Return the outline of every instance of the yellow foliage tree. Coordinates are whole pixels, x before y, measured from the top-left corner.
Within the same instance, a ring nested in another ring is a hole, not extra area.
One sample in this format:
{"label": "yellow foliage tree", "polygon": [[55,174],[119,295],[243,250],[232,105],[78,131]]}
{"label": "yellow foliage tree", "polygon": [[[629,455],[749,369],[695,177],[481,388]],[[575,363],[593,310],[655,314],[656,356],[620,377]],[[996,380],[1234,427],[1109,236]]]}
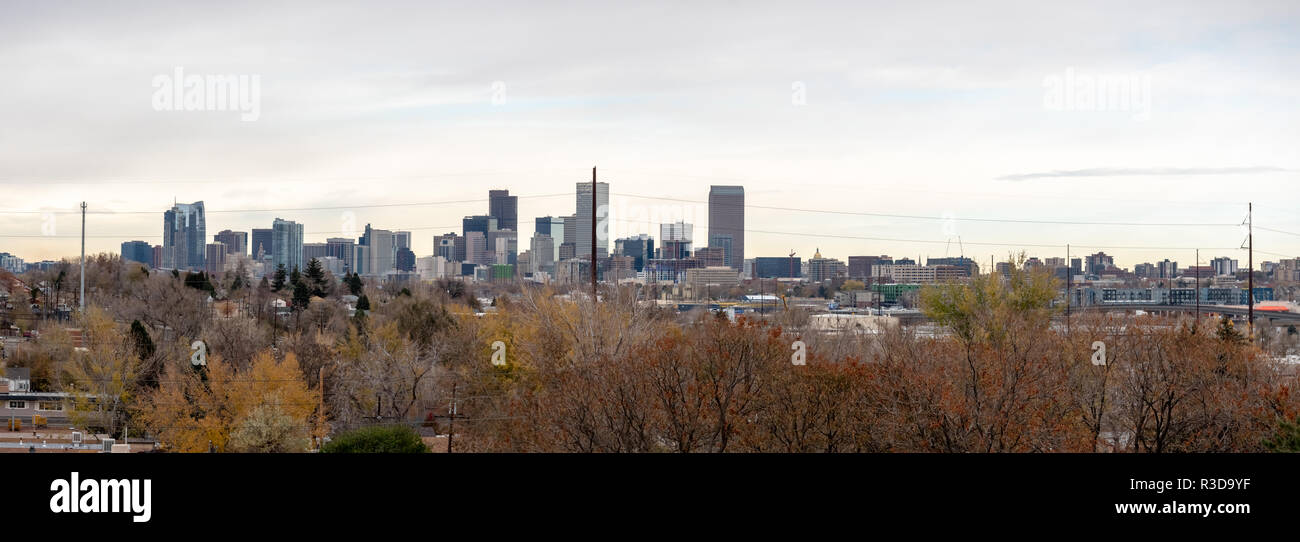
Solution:
{"label": "yellow foliage tree", "polygon": [[[303,428],[309,426],[319,403],[319,392],[308,387],[302,377],[296,357],[291,352],[278,362],[270,351],[263,351],[256,356],[246,370],[240,371],[216,356],[209,357],[205,378],[197,371],[169,366],[158,390],[142,400],[139,407],[142,420],[168,450],[182,452],[202,452],[214,448],[218,451],[226,451],[233,430],[248,420],[259,407],[271,406]],[[281,448],[305,449],[304,441],[301,446],[286,446]]]}

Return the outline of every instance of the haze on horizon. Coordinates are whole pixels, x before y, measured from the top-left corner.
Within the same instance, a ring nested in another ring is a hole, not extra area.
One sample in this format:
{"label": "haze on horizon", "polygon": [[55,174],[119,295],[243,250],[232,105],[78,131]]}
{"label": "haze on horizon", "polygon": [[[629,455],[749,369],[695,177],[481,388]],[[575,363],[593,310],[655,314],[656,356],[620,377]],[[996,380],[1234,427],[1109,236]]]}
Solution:
{"label": "haze on horizon", "polygon": [[[574,213],[574,183],[589,180],[593,164],[612,187],[613,237],[645,232],[658,238],[658,223],[682,218],[695,224],[696,246],[706,245],[709,184],[744,185],[748,205],[894,215],[888,217],[750,207],[747,211],[747,257],[801,255],[971,256],[982,264],[1020,248],[1039,258],[1107,251],[1121,267],[1168,258],[1189,265],[1198,246],[1203,264],[1217,255],[1240,258],[1246,202],[1254,201],[1258,261],[1300,256],[1297,208],[1300,5],[1283,2],[1180,2],[1147,7],[1114,1],[1074,5],[932,3],[925,6],[846,2],[756,4],[744,9],[722,4],[494,3],[276,4],[228,2],[178,9],[171,3],[5,3],[0,21],[0,119],[0,249],[32,261],[74,256],[78,250],[78,202],[89,201],[87,252],[115,251],[126,240],[161,241],[162,213],[174,202],[205,201],[208,233],[268,226],[276,216],[305,224],[307,243],[342,235],[344,212],[378,228],[412,231],[415,254],[430,255],[432,235],[459,230],[462,216],[487,212],[487,190],[509,188],[519,199],[521,250],[537,216]],[[260,117],[247,123],[232,111],[155,111],[152,80],[181,66],[187,74],[259,76]],[[1046,106],[1051,81],[1069,76],[1145,77],[1150,83],[1148,118],[1132,110],[1092,111]],[[1114,226],[1095,222],[1222,224],[1218,226]],[[437,206],[373,207],[384,203],[465,201]],[[986,218],[1095,224],[986,222]],[[53,237],[42,212],[58,212]]]}

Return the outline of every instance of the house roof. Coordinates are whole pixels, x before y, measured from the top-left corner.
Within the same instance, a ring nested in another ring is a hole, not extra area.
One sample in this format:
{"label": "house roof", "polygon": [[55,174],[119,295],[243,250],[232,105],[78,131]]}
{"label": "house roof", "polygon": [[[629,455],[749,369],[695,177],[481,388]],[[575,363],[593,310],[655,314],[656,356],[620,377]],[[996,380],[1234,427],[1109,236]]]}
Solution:
{"label": "house roof", "polygon": [[4,378],[11,380],[15,380],[30,381],[30,369],[25,367],[7,367],[0,370],[0,374],[2,374]]}

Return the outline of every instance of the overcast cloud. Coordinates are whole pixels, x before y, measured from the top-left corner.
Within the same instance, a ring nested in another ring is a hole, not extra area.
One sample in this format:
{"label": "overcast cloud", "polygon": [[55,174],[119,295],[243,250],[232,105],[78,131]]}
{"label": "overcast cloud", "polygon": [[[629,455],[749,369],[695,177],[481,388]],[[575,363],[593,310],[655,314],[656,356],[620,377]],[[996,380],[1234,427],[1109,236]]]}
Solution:
{"label": "overcast cloud", "polygon": [[[530,236],[534,216],[572,214],[574,183],[588,179],[593,164],[612,185],[615,234],[658,233],[654,219],[676,213],[695,220],[697,241],[707,237],[703,206],[639,196],[705,201],[709,184],[744,184],[751,204],[906,215],[1092,222],[1241,222],[1247,201],[1255,201],[1256,224],[1300,232],[1295,196],[1297,176],[1300,15],[1296,2],[1059,3],[715,3],[499,2],[217,3],[182,7],[176,3],[71,3],[3,1],[0,19],[0,189],[0,217],[0,249],[33,260],[76,254],[79,217],[57,214],[57,237],[42,237],[49,212],[72,213],[83,199],[95,210],[139,213],[95,214],[88,221],[88,251],[115,251],[123,240],[161,241],[162,212],[175,200],[207,202],[209,232],[268,226],[275,216],[304,222],[309,243],[338,235],[341,211],[222,211],[352,206],[359,225],[413,230],[416,255],[429,255],[432,235],[458,229],[462,215],[486,213],[487,202],[384,209],[368,204],[483,199],[491,187],[523,195],[569,194],[519,200],[521,237]],[[1032,256],[1064,256],[1063,245],[1108,247],[1122,266],[1163,257],[1189,259],[1191,252],[1121,248],[1131,246],[1226,248],[1240,245],[1238,229],[1046,225],[894,219],[754,209],[746,226],[766,232],[747,235],[747,256],[822,253],[837,257],[861,254],[1002,256],[1019,245],[1063,246],[1027,249]],[[152,78],[179,68],[190,74],[258,75],[261,116],[251,123],[228,111],[156,111]],[[1045,107],[1045,82],[1065,76],[1150,78],[1150,118],[1136,120],[1132,111]],[[1265,232],[1257,247],[1300,256],[1300,237]]]}

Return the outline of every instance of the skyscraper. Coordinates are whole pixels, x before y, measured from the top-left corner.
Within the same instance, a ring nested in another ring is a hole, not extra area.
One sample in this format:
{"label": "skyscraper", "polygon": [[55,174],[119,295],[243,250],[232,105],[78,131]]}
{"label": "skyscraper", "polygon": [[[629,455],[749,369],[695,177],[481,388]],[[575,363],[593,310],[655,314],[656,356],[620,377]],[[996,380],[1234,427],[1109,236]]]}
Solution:
{"label": "skyscraper", "polygon": [[[581,259],[590,259],[592,251],[592,182],[578,182],[576,186],[575,252],[575,257]],[[596,206],[595,211],[597,224],[596,239],[596,259],[604,258],[609,255],[609,226],[608,222],[609,202],[609,183],[599,182],[596,185]]]}
{"label": "skyscraper", "polygon": [[633,269],[638,272],[642,271],[647,261],[654,257],[654,242],[653,238],[646,234],[640,234],[636,236],[616,240],[615,254],[631,257],[633,261]]}
{"label": "skyscraper", "polygon": [[306,270],[302,260],[303,240],[303,225],[292,221],[275,218],[272,228],[271,250],[272,256],[272,271],[283,265],[286,272],[290,273],[295,269]]}
{"label": "skyscraper", "polygon": [[535,235],[544,235],[548,236],[553,240],[550,244],[553,248],[552,254],[549,259],[555,262],[559,260],[560,245],[565,241],[566,225],[566,219],[562,217],[547,216],[536,218]]}
{"label": "skyscraper", "polygon": [[129,241],[121,243],[121,254],[122,260],[138,262],[153,267],[152,247],[147,243],[143,241]]}
{"label": "skyscraper", "polygon": [[458,255],[458,245],[463,252],[463,241],[458,244],[457,239],[464,239],[453,232],[446,234],[435,236],[433,242],[434,256],[439,256],[450,262],[457,262],[462,261],[464,255]]}
{"label": "skyscraper", "polygon": [[228,229],[220,232],[214,236],[214,241],[224,244],[227,254],[247,254],[248,242],[248,232],[236,232]]}
{"label": "skyscraper", "polygon": [[682,259],[689,258],[692,252],[693,225],[682,221],[668,224],[660,224],[660,259]]}
{"label": "skyscraper", "polygon": [[364,255],[366,259],[364,265],[357,264],[364,269],[363,274],[379,276],[383,276],[395,268],[396,247],[394,233],[389,230],[372,229],[371,225],[367,223],[361,244],[367,247]]}
{"label": "skyscraper", "polygon": [[190,269],[200,270],[204,268],[206,241],[205,214],[203,201],[199,201],[191,204],[176,204],[164,214],[163,268]]}
{"label": "skyscraper", "polygon": [[725,265],[741,271],[744,259],[744,186],[729,186],[713,185],[709,195],[709,247],[723,248]]}
{"label": "skyscraper", "polygon": [[517,215],[517,196],[510,196],[508,190],[489,190],[489,216],[497,219],[497,228],[503,230],[518,230]]}
{"label": "skyscraper", "polygon": [[250,255],[255,260],[259,260],[267,258],[273,254],[272,229],[265,229],[253,228],[252,232],[250,248]]}

